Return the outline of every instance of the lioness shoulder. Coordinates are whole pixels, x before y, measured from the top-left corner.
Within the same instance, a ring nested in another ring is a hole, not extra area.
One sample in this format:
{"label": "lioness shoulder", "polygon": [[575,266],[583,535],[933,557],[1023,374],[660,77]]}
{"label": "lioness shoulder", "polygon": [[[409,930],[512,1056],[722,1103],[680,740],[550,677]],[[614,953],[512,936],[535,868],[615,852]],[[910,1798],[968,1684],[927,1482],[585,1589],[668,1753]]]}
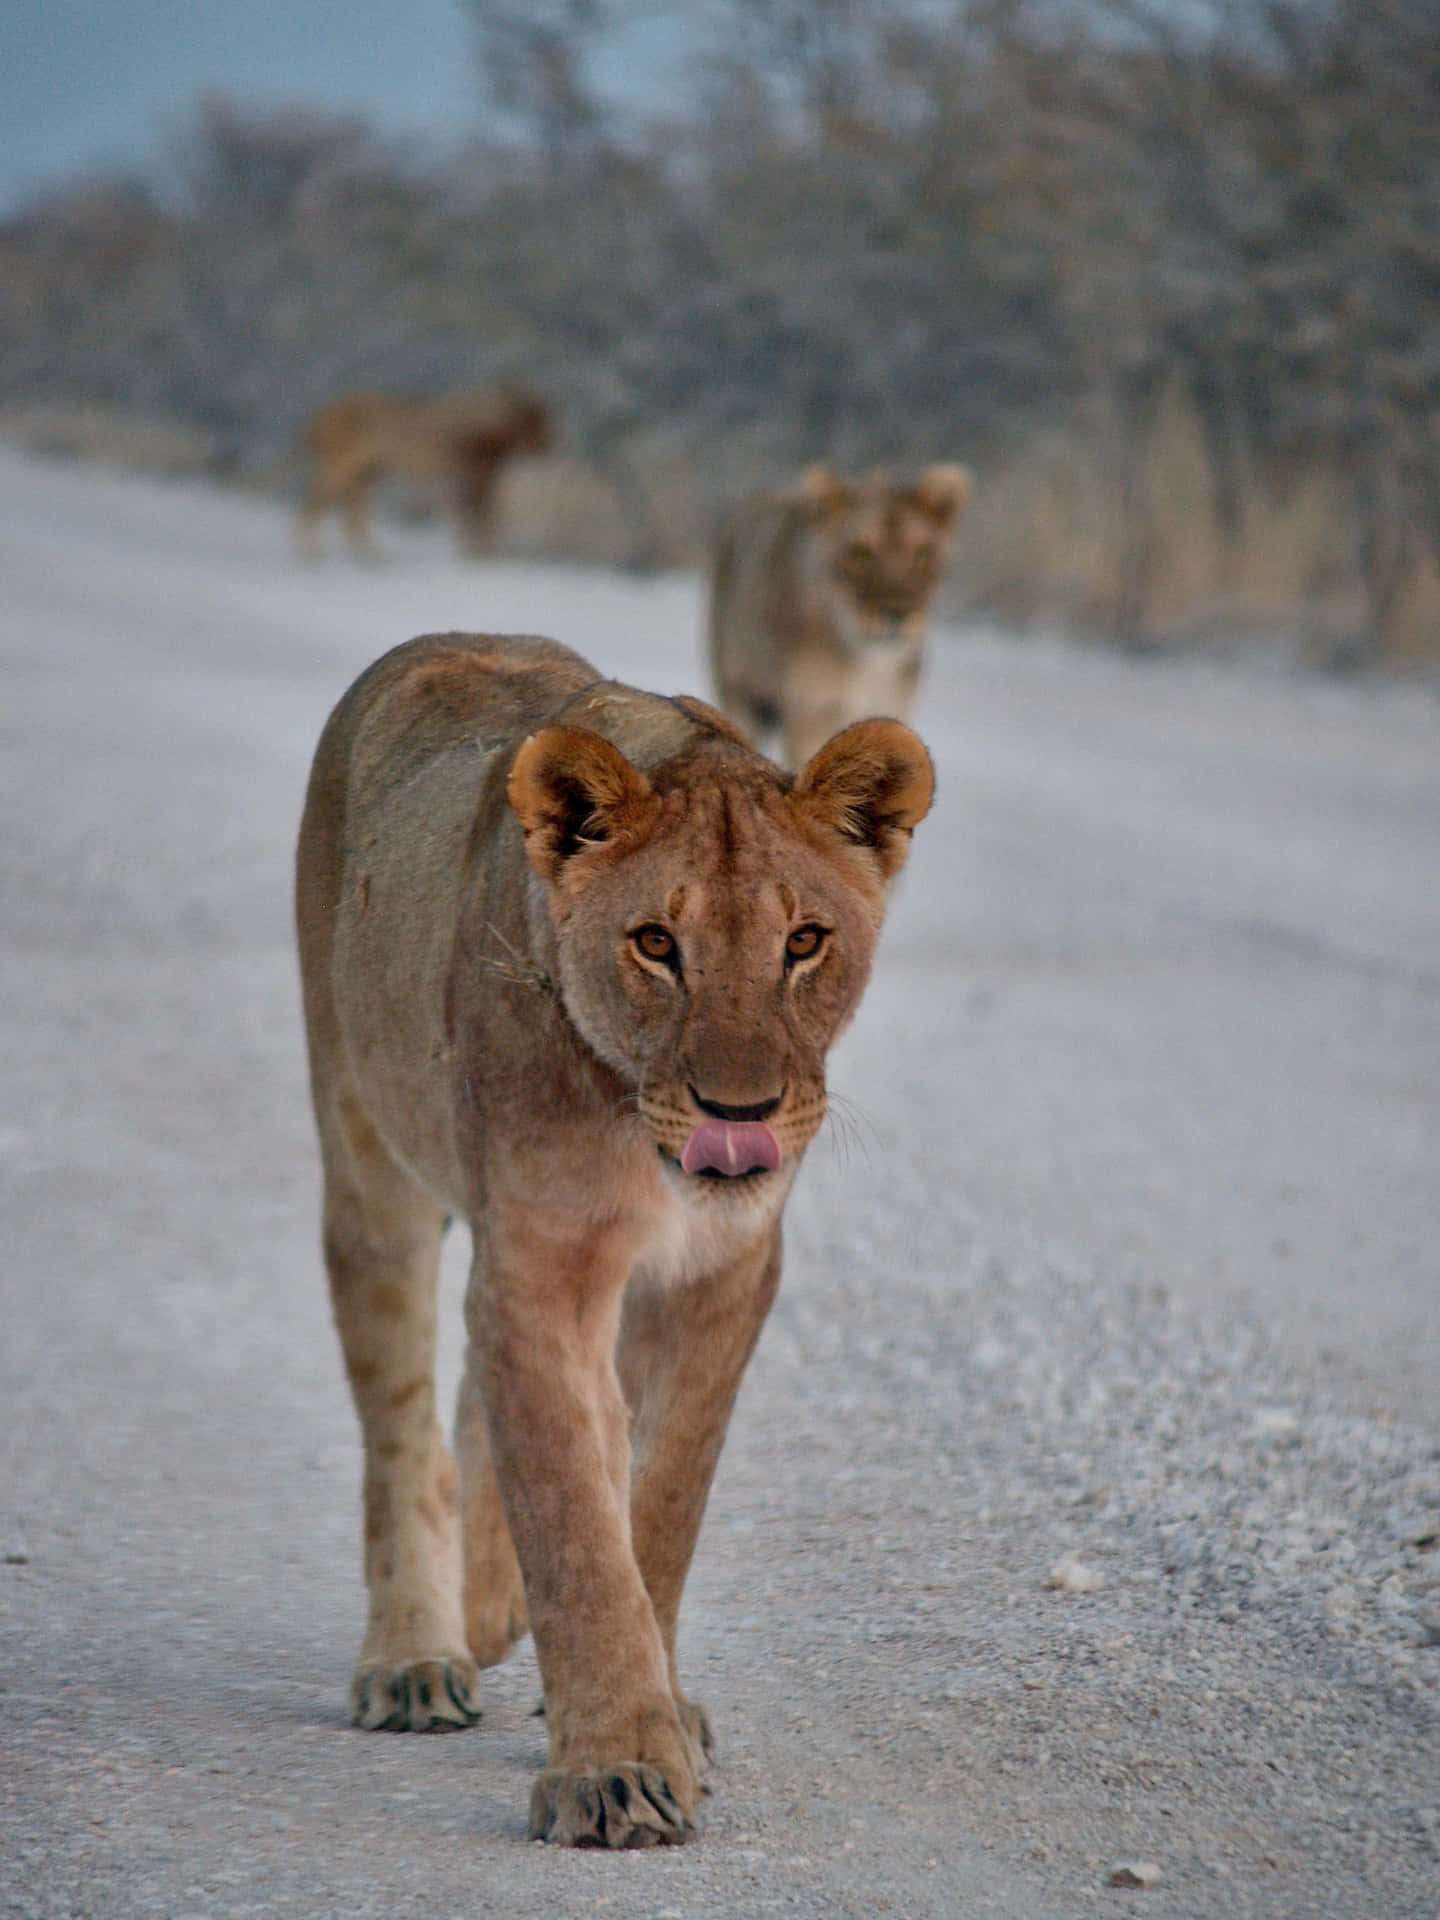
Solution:
{"label": "lioness shoulder", "polygon": [[[323,1243],[337,1325],[365,1445],[364,1540],[370,1616],[351,1687],[352,1714],[363,1727],[420,1730],[467,1725],[479,1715],[479,1672],[532,1630],[544,1686],[550,1757],[531,1795],[531,1831],[551,1840],[624,1846],[678,1840],[692,1829],[712,1741],[706,1714],[682,1689],[675,1658],[680,1597],[740,1377],[779,1282],[781,1208],[826,1108],[826,1053],[860,1003],[891,882],[932,799],[931,763],[918,738],[896,720],[866,720],[833,738],[793,777],[761,758],[713,708],[614,684],[555,642],[453,635],[416,640],[378,661],[341,699],[318,744],[299,838],[297,916],[312,1091],[324,1172]],[[440,1243],[451,1216],[470,1222],[473,1257],[465,1310],[468,1344],[452,1454],[436,1419],[434,1306]]]}
{"label": "lioness shoulder", "polygon": [[937,463],[903,486],[878,477],[862,482],[843,480],[817,465],[790,491],[753,498],[740,509],[722,533],[714,555],[709,624],[711,667],[720,704],[737,725],[758,741],[778,729],[788,764],[800,765],[832,732],[870,713],[909,717],[927,644],[930,606],[949,554],[952,535],[971,493],[971,477],[963,467]]}

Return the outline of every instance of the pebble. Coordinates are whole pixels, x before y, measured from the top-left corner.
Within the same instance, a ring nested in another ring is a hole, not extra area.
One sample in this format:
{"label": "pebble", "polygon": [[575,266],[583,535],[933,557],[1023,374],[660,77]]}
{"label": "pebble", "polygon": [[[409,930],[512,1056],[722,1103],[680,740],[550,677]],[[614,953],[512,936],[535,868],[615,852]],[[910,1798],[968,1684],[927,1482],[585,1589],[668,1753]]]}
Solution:
{"label": "pebble", "polygon": [[1076,1593],[1085,1593],[1100,1590],[1104,1585],[1104,1575],[1097,1569],[1086,1564],[1076,1554],[1065,1554],[1051,1568],[1045,1584],[1047,1589]]}
{"label": "pebble", "polygon": [[1150,1889],[1158,1884],[1161,1876],[1159,1866],[1152,1862],[1122,1862],[1112,1867],[1108,1877],[1109,1885],[1135,1889]]}
{"label": "pebble", "polygon": [[1392,1540],[1424,1549],[1440,1541],[1440,1513],[1425,1510],[1408,1512],[1391,1510],[1385,1517],[1385,1527]]}
{"label": "pebble", "polygon": [[1295,1440],[1299,1435],[1299,1421],[1291,1410],[1281,1407],[1264,1407],[1256,1411],[1253,1422],[1253,1429],[1257,1436],[1283,1443]]}

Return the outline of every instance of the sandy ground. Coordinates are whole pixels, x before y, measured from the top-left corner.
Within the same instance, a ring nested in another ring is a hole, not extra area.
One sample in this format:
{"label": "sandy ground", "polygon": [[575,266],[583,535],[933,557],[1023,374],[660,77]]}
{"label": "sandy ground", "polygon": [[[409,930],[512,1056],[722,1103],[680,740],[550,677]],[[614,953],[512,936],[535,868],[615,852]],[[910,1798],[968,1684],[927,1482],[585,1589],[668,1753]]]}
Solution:
{"label": "sandy ground", "polygon": [[[869,1000],[835,1064],[845,1119],[814,1152],[789,1212],[787,1282],[743,1392],[687,1598],[682,1648],[722,1739],[723,1763],[700,1841],[662,1856],[565,1855],[524,1842],[527,1787],[544,1749],[530,1650],[490,1677],[481,1729],[443,1741],[354,1733],[344,1691],[361,1624],[356,1439],[324,1296],[289,918],[289,858],[309,752],[330,704],[373,654],[415,632],[449,626],[551,632],[619,675],[664,691],[700,687],[698,584],[499,564],[461,570],[436,534],[392,535],[389,567],[300,566],[274,507],[0,459],[0,1911],[30,1916],[656,1916],[1418,1916],[1440,1911],[1440,702],[1425,688],[1319,682],[1232,666],[1135,662],[977,633],[944,635],[921,715],[943,782],[897,903]],[[461,1247],[447,1268],[446,1380],[453,1378]],[[1123,1861],[1157,1865],[1153,1889],[1109,1885]]]}

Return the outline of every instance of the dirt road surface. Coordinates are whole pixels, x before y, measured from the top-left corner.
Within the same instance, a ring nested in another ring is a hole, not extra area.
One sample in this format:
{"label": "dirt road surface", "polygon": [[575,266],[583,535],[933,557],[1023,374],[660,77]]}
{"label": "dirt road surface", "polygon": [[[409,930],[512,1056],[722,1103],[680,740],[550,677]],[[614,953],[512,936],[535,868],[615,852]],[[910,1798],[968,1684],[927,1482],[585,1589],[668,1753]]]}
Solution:
{"label": "dirt road surface", "polygon": [[[388,567],[300,566],[276,507],[4,459],[0,473],[0,1911],[47,1920],[727,1916],[1276,1916],[1436,1920],[1440,1897],[1440,701],[1426,688],[1327,682],[1247,667],[1133,661],[978,633],[945,635],[920,719],[942,772],[860,1019],[835,1064],[843,1114],[807,1165],[789,1216],[786,1284],[742,1395],[685,1605],[684,1664],[714,1714],[724,1757],[699,1841],[663,1855],[568,1855],[525,1842],[525,1804],[544,1745],[530,1650],[490,1677],[482,1727],[447,1740],[359,1734],[345,1723],[345,1688],[361,1627],[357,1441],[324,1294],[289,911],[289,860],[309,753],[328,707],[373,654],[427,628],[550,632],[619,676],[671,691],[701,687],[698,583],[506,564],[462,569],[423,531],[396,538]],[[447,1264],[445,1379],[453,1382],[464,1247]],[[1124,1862],[1158,1867],[1153,1887],[1110,1885]]]}

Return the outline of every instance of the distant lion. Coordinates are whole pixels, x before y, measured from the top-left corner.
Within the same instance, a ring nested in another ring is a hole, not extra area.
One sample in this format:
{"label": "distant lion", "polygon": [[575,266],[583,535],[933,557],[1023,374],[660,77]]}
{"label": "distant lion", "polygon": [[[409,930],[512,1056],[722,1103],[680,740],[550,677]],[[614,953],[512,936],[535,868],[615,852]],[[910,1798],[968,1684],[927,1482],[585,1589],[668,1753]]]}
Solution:
{"label": "distant lion", "polygon": [[374,487],[386,474],[399,474],[441,492],[454,515],[463,551],[474,554],[488,551],[493,544],[493,492],[500,468],[513,455],[544,452],[552,445],[550,412],[542,401],[523,389],[490,385],[423,399],[365,392],[340,397],[313,414],[301,430],[300,448],[312,471],[299,519],[301,543],[313,551],[321,522],[330,511],[343,513],[352,551],[371,558],[376,550],[369,519]]}
{"label": "distant lion", "polygon": [[755,498],[743,506],[718,541],[714,562],[709,631],[712,669],[720,706],[754,741],[778,728],[787,765],[800,766],[830,735],[859,718],[878,714],[907,719],[926,650],[930,602],[947,560],[953,531],[970,496],[972,481],[963,466],[937,463],[910,485],[840,479],[822,466],[811,467],[792,490]]}

